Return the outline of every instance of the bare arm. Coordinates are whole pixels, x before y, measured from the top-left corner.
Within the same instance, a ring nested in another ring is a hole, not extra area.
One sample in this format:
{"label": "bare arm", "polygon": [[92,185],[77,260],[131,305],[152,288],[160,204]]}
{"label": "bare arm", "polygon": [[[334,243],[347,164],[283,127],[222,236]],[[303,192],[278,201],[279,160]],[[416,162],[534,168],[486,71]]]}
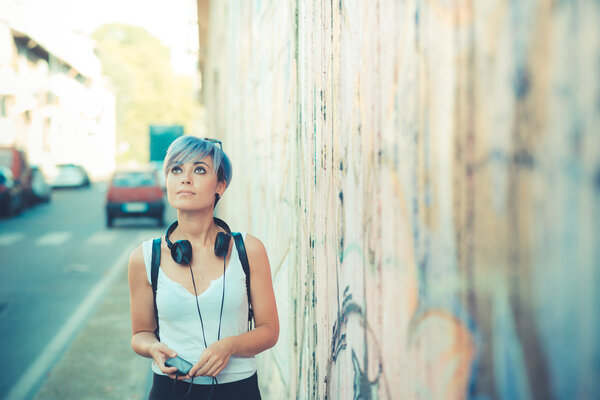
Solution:
{"label": "bare arm", "polygon": [[144,263],[142,247],[140,246],[131,253],[128,269],[128,276],[130,292],[131,321],[132,325],[132,339],[131,344],[134,351],[141,356],[154,359],[161,370],[172,378],[175,378],[176,367],[165,367],[164,362],[167,358],[176,356],[176,352],[169,348],[164,344],[158,341],[154,333],[156,326],[155,320],[152,287],[148,281]]}
{"label": "bare arm", "polygon": [[250,267],[251,297],[255,323],[255,329],[242,335],[236,337],[234,354],[238,356],[252,356],[257,354],[274,346],[277,342],[279,334],[279,324],[278,315],[272,282],[270,266],[266,250],[264,246],[260,240],[248,234],[245,241]]}
{"label": "bare arm", "polygon": [[195,366],[190,370],[189,375],[215,376],[223,370],[232,355],[239,356],[253,356],[274,346],[278,340],[279,330],[279,322],[271,275],[270,265],[265,247],[260,240],[248,234],[245,242],[250,268],[250,286],[252,306],[254,313],[255,327],[252,331],[236,336],[225,338],[209,346],[202,354]]}

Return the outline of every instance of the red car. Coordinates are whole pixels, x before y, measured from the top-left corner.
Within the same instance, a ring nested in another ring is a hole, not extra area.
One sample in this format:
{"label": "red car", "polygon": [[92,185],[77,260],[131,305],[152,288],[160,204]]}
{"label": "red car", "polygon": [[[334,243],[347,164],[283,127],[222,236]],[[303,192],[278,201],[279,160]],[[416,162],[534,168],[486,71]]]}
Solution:
{"label": "red car", "polygon": [[108,227],[112,227],[115,218],[128,217],[148,217],[155,218],[160,226],[164,226],[164,206],[163,191],[161,187],[155,170],[151,169],[138,169],[134,170],[123,170],[115,172],[110,181],[107,193],[106,204],[106,223]]}
{"label": "red car", "polygon": [[11,147],[0,147],[0,166],[7,168],[12,176],[6,177],[7,181],[12,181],[11,195],[12,199],[9,202],[10,206],[3,208],[2,212],[9,215],[18,213],[31,203],[32,199],[32,173],[28,163],[24,152]]}

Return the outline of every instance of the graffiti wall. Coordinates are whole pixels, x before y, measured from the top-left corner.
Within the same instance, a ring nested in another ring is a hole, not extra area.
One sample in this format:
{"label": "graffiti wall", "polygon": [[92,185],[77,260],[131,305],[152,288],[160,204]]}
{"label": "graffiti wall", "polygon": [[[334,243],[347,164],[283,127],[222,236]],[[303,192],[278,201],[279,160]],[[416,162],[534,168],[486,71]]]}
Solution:
{"label": "graffiti wall", "polygon": [[203,78],[210,134],[224,139],[224,146],[234,162],[234,179],[218,211],[238,230],[247,230],[262,239],[269,251],[282,332],[277,347],[260,356],[259,377],[265,399],[600,399],[600,240],[600,2],[592,0],[509,0],[233,1],[211,2],[208,56]]}

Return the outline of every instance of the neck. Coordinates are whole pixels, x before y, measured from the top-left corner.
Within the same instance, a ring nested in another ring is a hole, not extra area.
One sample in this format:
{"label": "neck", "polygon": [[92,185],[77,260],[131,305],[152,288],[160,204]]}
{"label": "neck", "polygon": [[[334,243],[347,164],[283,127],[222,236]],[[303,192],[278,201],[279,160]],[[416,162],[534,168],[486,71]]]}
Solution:
{"label": "neck", "polygon": [[219,230],[218,226],[214,222],[212,213],[212,209],[210,214],[206,213],[191,213],[180,211],[178,211],[178,225],[177,227],[169,239],[173,242],[184,239],[189,240],[193,245],[196,244],[202,247],[212,247],[214,244],[215,237]]}

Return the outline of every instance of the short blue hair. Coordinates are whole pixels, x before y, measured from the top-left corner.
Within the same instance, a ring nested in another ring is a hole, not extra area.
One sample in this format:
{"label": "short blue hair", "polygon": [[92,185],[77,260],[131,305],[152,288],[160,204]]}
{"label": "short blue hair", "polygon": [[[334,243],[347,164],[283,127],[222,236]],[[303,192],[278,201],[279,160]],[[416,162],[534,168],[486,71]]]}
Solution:
{"label": "short blue hair", "polygon": [[193,136],[186,135],[178,138],[172,142],[167,151],[164,162],[164,172],[166,176],[171,168],[189,161],[193,161],[202,159],[208,156],[212,157],[214,170],[217,174],[218,182],[225,181],[227,188],[232,180],[232,166],[228,157],[216,143]]}

